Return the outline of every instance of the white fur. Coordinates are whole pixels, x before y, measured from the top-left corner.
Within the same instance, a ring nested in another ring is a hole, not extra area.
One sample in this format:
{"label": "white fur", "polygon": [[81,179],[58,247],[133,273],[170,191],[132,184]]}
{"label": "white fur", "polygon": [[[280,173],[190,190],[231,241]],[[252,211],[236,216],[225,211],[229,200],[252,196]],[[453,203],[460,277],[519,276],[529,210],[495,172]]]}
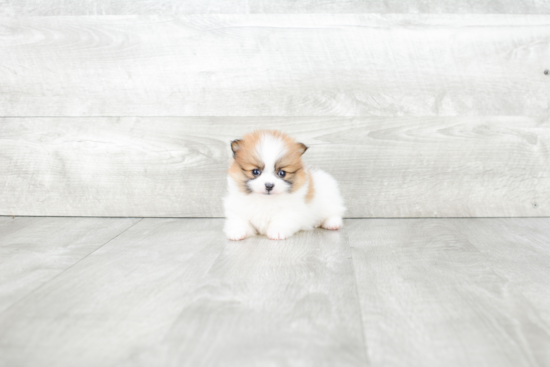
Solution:
{"label": "white fur", "polygon": [[[307,203],[305,198],[310,184],[309,181],[293,193],[288,193],[288,184],[278,177],[274,171],[274,165],[276,161],[284,152],[284,146],[280,140],[270,137],[271,139],[263,139],[257,148],[265,164],[264,172],[257,178],[249,182],[248,186],[253,192],[248,194],[240,191],[236,182],[228,175],[228,193],[224,200],[226,220],[224,230],[228,238],[232,240],[239,240],[259,234],[266,235],[271,239],[278,240],[286,239],[298,231],[303,230],[309,230],[320,226],[327,229],[335,230],[341,228],[343,224],[342,219],[343,214],[346,210],[335,179],[324,171],[306,168],[311,174],[315,191],[313,199]],[[267,195],[265,189],[265,182],[274,183],[274,189]]]}

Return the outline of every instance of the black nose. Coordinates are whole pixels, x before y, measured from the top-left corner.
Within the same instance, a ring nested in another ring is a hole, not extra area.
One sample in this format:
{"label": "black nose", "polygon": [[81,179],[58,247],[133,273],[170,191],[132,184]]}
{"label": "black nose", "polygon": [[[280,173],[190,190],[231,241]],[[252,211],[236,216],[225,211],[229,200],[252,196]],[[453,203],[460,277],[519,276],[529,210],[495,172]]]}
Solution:
{"label": "black nose", "polygon": [[266,190],[269,192],[270,191],[273,189],[274,185],[273,183],[265,183]]}

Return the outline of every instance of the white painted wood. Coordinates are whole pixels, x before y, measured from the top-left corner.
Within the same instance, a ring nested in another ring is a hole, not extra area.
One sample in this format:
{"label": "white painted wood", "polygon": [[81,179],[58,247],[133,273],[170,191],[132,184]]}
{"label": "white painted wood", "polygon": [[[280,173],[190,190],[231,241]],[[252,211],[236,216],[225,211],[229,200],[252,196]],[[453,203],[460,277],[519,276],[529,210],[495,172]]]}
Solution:
{"label": "white painted wood", "polygon": [[348,220],[346,231],[352,250],[368,355],[373,366],[544,366],[550,365],[550,332],[547,326],[550,322],[550,250],[550,219],[421,219],[399,220]]}
{"label": "white painted wood", "polygon": [[193,13],[211,13],[215,14],[224,13],[488,13],[497,14],[502,13],[537,14],[550,13],[550,5],[548,1],[542,0],[524,0],[520,1],[504,0],[459,0],[455,1],[395,0],[305,0],[282,1],[264,0],[189,0],[183,1],[167,0],[50,0],[46,2],[39,0],[0,0],[0,13],[20,16],[39,15],[96,15],[163,14],[177,15]]}
{"label": "white painted wood", "polygon": [[2,217],[0,215],[0,226],[10,222],[15,218],[13,217],[8,217],[10,216]]}
{"label": "white painted wood", "polygon": [[361,329],[360,314],[349,249],[344,234],[320,230],[299,234],[284,242],[273,242],[262,236],[240,242],[228,242],[222,232],[222,219],[144,219],[33,293],[17,306],[0,315],[0,365],[13,366],[53,365],[58,366],[277,366],[367,366]]}
{"label": "white painted wood", "polygon": [[0,314],[11,307],[17,309],[19,302],[33,292],[75,264],[140,220],[138,219],[73,218],[36,218],[28,217],[11,219],[13,218],[0,218]]}
{"label": "white painted wood", "polygon": [[[550,58],[550,15],[440,14],[425,15],[411,14],[292,14],[212,15],[197,14],[179,16],[1,17],[0,25],[0,116],[362,116],[549,115],[549,77],[543,74]],[[50,9],[56,8],[43,2]]]}
{"label": "white painted wood", "polygon": [[223,216],[221,201],[226,189],[226,171],[230,158],[229,142],[256,128],[279,128],[311,147],[303,157],[307,163],[330,172],[339,181],[348,209],[348,217],[475,217],[498,216],[550,216],[550,125],[546,119],[519,117],[370,118],[311,117],[305,118],[239,118],[191,117],[181,118],[0,118],[0,173],[0,215],[24,215],[198,217]]}

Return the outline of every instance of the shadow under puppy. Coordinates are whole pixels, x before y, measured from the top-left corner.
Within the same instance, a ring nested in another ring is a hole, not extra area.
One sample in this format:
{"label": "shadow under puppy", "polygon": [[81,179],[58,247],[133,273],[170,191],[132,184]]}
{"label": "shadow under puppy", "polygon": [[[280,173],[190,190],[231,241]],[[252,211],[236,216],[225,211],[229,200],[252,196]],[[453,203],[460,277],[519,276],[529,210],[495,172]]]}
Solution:
{"label": "shadow under puppy", "polygon": [[224,199],[224,205],[226,218],[224,232],[230,240],[241,240],[247,237],[262,234],[273,240],[283,240],[301,230],[310,230],[317,227],[333,230],[341,228],[343,224],[342,217],[346,209],[335,179],[326,172],[304,166],[301,157],[308,148],[282,132],[274,130],[260,130],[246,135],[241,139],[232,141],[233,160],[228,171],[228,193]]}

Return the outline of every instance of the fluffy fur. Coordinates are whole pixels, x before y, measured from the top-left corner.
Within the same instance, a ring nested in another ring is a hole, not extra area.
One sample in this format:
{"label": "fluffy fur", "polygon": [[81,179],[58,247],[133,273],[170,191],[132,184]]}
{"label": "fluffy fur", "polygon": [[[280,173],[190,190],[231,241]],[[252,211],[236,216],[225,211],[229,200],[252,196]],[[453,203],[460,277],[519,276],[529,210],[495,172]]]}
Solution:
{"label": "fluffy fur", "polygon": [[301,230],[310,230],[317,227],[333,230],[341,228],[343,224],[342,219],[345,208],[336,180],[326,172],[304,166],[301,157],[308,148],[281,132],[272,130],[264,130],[251,133],[231,143],[233,158],[228,173],[228,193],[224,200],[226,220],[224,230],[230,240],[239,240],[259,234],[264,234],[272,240],[283,240]]}

